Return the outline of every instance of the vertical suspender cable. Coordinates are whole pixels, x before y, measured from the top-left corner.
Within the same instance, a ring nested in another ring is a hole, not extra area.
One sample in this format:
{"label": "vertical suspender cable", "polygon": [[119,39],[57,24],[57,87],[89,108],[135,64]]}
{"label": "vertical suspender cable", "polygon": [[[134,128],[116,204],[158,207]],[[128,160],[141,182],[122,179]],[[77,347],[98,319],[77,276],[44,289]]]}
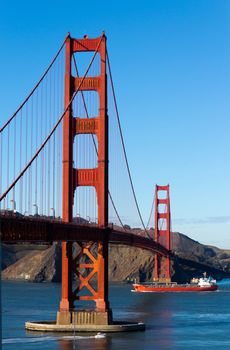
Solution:
{"label": "vertical suspender cable", "polygon": [[[52,155],[53,161],[53,181],[52,179],[53,183],[53,191],[52,206],[54,211],[55,197],[55,132],[53,135],[53,157]],[[55,102],[55,92],[53,89],[53,105],[55,105],[54,100]],[[53,87],[54,89],[54,84]]]}
{"label": "vertical suspender cable", "polygon": [[[44,160],[44,148],[40,156],[40,198],[41,214],[44,215],[43,202],[43,178]],[[42,145],[43,139],[43,102],[43,87],[41,84],[40,102],[40,141]]]}
{"label": "vertical suspender cable", "polygon": [[[44,155],[45,159],[44,164],[44,194],[45,202],[44,209],[45,215],[49,216],[49,210],[47,207],[47,168],[48,170],[47,163],[47,146],[44,150]],[[44,130],[45,128],[45,135],[47,135],[48,131],[48,125],[47,127],[48,121],[47,115],[48,117],[47,108],[47,98],[48,100],[47,91],[47,77],[45,80],[45,84],[44,88],[45,92],[45,104],[44,108],[45,124]]]}
{"label": "vertical suspender cable", "polygon": [[[58,192],[56,198],[56,217],[60,216],[59,215],[60,209],[60,190],[61,186],[60,181],[60,147],[61,143],[60,132],[60,124],[57,131],[57,173],[57,190]],[[57,99],[58,115],[59,115],[61,111],[60,105],[61,95],[60,97],[61,92],[60,87],[60,73],[61,63],[61,59],[59,56],[58,65],[58,74],[57,72],[58,79],[57,86],[59,90],[58,89]]]}
{"label": "vertical suspender cable", "polygon": [[[51,139],[48,143],[48,213],[50,213],[50,207],[51,193],[50,180],[50,176],[51,158]],[[51,77],[51,73],[53,72],[50,72],[49,81],[49,132],[51,129],[51,124],[52,108],[51,110],[52,102],[52,94]]]}
{"label": "vertical suspender cable", "polygon": [[[33,97],[32,95],[31,102],[31,109],[30,126],[30,159],[31,159],[33,152],[32,154],[33,134]],[[29,211],[31,215],[32,213],[32,167],[29,167]]]}
{"label": "vertical suspender cable", "polygon": [[[53,211],[53,216],[55,212],[55,147],[56,133],[54,133],[53,136],[53,201],[52,205]],[[54,108],[53,113],[55,119],[56,103],[56,97],[55,80],[55,73],[54,71],[53,80],[53,104]]]}
{"label": "vertical suspender cable", "polygon": [[[58,143],[57,145],[58,139],[58,130],[57,130],[55,138],[55,202],[54,204],[55,210],[54,214],[56,215],[57,209],[56,205],[57,203],[57,190],[58,192],[57,185],[57,179],[58,161],[57,155],[58,153]],[[55,118],[59,115],[58,112],[58,75],[58,67],[57,65],[55,76]]]}
{"label": "vertical suspender cable", "polygon": [[[22,110],[21,108],[20,115],[20,145],[19,143],[20,150],[19,157],[19,161],[20,173],[22,169]],[[22,214],[23,208],[22,209],[23,198],[22,200],[23,192],[23,178],[20,179],[20,185],[19,183],[20,189],[19,193],[20,201],[20,211]]]}
{"label": "vertical suspender cable", "polygon": [[[36,156],[35,165],[35,203],[34,203],[36,210],[37,215],[38,213],[38,203],[37,199],[38,187],[38,159]],[[38,120],[39,116],[38,109],[38,92],[37,90],[36,97],[36,133],[35,139],[36,138],[35,144],[36,142],[36,150],[38,146],[38,131],[39,133],[38,126]]]}
{"label": "vertical suspender cable", "polygon": [[[17,127],[16,121],[16,117],[14,120],[14,149],[13,154],[14,154],[13,158],[14,156],[13,163],[14,161],[13,169],[13,174],[15,179],[16,173],[16,125]],[[12,201],[13,199],[13,205],[14,209],[16,209],[15,206],[15,186],[13,189],[13,196]]]}
{"label": "vertical suspender cable", "polygon": [[[7,130],[7,189],[9,186],[9,152],[10,154],[9,149],[10,145],[9,141],[10,137],[10,125]],[[7,195],[6,204],[7,210],[8,208],[8,197]]]}
{"label": "vertical suspender cable", "polygon": [[[25,134],[25,164],[27,164],[28,158],[28,104],[26,104],[26,117]],[[28,200],[27,196],[28,190],[28,175],[26,171],[24,178],[25,180],[25,199],[24,197],[25,203],[25,210],[24,214],[28,214],[27,211],[27,206]]]}

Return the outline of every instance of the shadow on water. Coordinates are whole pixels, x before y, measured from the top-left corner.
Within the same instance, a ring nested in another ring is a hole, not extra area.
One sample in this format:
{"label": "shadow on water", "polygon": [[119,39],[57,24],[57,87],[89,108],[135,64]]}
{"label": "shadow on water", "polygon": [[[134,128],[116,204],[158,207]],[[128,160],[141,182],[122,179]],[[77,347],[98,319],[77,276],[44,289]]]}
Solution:
{"label": "shadow on water", "polygon": [[[135,312],[142,314],[142,320],[146,325],[146,329],[145,340],[154,347],[158,349],[174,349],[174,342],[173,335],[172,331],[174,326],[172,309],[173,301],[168,294],[162,293],[163,294],[144,293],[140,294],[132,293],[135,300]],[[169,304],[172,307],[168,307]]]}

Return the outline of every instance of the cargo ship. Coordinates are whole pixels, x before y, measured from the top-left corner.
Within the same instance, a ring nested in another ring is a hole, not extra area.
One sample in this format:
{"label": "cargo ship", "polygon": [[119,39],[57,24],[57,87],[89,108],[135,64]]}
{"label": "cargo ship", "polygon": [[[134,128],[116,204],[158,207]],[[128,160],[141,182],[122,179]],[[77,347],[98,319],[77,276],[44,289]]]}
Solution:
{"label": "cargo ship", "polygon": [[218,285],[216,284],[216,280],[210,277],[202,277],[204,278],[194,279],[190,282],[192,283],[182,284],[177,284],[177,282],[162,283],[140,284],[133,284],[134,290],[131,291],[135,292],[158,292],[156,293],[163,292],[204,292],[215,291],[218,289]]}

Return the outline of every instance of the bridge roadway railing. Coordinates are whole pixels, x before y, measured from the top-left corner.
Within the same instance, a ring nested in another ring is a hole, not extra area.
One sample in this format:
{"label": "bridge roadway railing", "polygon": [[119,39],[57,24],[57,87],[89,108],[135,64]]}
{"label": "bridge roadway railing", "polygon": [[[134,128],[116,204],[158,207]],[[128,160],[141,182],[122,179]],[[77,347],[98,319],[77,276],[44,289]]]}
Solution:
{"label": "bridge roadway railing", "polygon": [[95,224],[86,223],[80,224],[75,222],[71,223],[65,223],[60,220],[48,217],[44,218],[32,216],[15,215],[10,213],[4,214],[0,214],[0,225],[1,241],[5,243],[18,243],[22,242],[41,243],[51,243],[55,241],[96,241],[107,242],[114,244],[133,246],[148,250],[163,256],[169,256],[170,252],[164,247],[158,243],[148,238],[135,234],[130,231],[124,230],[116,226],[111,225],[105,228],[99,227]]}

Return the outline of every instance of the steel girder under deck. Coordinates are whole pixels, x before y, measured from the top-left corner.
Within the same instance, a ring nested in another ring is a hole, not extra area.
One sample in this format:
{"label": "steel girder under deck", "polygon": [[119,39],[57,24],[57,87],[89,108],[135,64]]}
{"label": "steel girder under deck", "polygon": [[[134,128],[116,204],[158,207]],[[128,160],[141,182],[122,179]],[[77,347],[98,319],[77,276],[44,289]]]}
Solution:
{"label": "steel girder under deck", "polygon": [[86,241],[84,242],[98,241],[107,242],[115,244],[120,244],[138,247],[166,257],[170,255],[169,251],[158,243],[154,241],[144,237],[136,235],[130,232],[111,227],[101,228],[91,225],[78,225],[74,223],[66,223],[56,220],[51,221],[47,220],[36,219],[32,217],[23,217],[3,215],[4,216],[0,216],[0,221],[1,241],[5,243],[18,243],[22,242],[41,243],[47,243],[57,241],[68,241],[72,242],[77,241]]}

